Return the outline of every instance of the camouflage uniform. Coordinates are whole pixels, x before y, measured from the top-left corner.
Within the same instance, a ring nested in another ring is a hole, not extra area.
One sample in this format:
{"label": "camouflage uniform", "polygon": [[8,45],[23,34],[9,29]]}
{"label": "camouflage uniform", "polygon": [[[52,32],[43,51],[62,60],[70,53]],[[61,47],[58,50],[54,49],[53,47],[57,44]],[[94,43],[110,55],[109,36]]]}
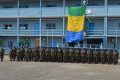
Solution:
{"label": "camouflage uniform", "polygon": [[112,58],[110,50],[107,50],[106,54],[107,56],[107,60],[108,64],[111,64],[112,60]]}
{"label": "camouflage uniform", "polygon": [[81,50],[81,56],[83,64],[84,63],[86,63],[87,59],[86,53],[84,49]]}
{"label": "camouflage uniform", "polygon": [[90,49],[88,50],[87,51],[87,59],[88,63],[91,63],[92,61],[92,53]]}
{"label": "camouflage uniform", "polygon": [[0,48],[0,56],[2,62],[4,58],[4,49],[2,48]]}
{"label": "camouflage uniform", "polygon": [[115,49],[113,52],[113,62],[114,64],[118,64],[118,60],[119,54]]}
{"label": "camouflage uniform", "polygon": [[25,48],[25,61],[29,61],[29,48],[27,48],[29,47]]}
{"label": "camouflage uniform", "polygon": [[93,55],[95,64],[98,64],[98,51],[96,49],[93,51]]}
{"label": "camouflage uniform", "polygon": [[101,55],[101,63],[104,64],[105,64],[106,60],[106,55],[104,51],[102,49],[100,53]]}

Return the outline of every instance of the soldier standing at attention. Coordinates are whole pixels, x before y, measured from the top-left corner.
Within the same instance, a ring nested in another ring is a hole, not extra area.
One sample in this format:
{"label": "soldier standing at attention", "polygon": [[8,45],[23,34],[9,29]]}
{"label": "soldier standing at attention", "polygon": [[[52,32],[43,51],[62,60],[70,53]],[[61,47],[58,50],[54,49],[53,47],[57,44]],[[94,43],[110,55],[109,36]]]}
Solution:
{"label": "soldier standing at attention", "polygon": [[98,51],[96,49],[93,51],[93,55],[95,64],[98,64]]}
{"label": "soldier standing at attention", "polygon": [[2,62],[4,58],[4,49],[2,48],[0,48],[0,56]]}

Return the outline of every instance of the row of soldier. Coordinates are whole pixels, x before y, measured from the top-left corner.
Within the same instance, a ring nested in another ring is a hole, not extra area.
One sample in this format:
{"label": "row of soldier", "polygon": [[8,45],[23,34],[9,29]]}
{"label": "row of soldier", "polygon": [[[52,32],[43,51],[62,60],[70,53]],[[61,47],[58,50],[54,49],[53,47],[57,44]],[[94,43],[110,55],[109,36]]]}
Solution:
{"label": "row of soldier", "polygon": [[14,60],[21,61],[32,61],[39,62],[37,61],[46,62],[71,62],[71,63],[75,62],[80,63],[78,62],[87,63],[93,63],[97,64],[100,63],[104,64],[106,63],[110,64],[115,63],[113,64],[118,64],[119,52],[118,54],[117,50],[100,49],[88,49],[72,48],[41,48],[37,47],[33,48],[22,48],[24,47],[20,48],[16,48],[14,47],[10,49],[10,61],[16,61]]}

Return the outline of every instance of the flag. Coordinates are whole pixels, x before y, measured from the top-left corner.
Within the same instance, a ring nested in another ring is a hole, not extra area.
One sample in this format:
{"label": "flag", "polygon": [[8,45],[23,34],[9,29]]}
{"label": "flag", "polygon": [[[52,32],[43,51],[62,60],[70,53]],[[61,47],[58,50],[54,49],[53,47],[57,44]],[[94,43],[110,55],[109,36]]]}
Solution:
{"label": "flag", "polygon": [[84,36],[84,30],[83,32],[84,29],[85,15],[86,8],[82,6],[83,7],[69,7],[68,10],[68,22],[67,26],[66,41],[67,43],[71,43],[72,42],[77,43],[83,40]]}

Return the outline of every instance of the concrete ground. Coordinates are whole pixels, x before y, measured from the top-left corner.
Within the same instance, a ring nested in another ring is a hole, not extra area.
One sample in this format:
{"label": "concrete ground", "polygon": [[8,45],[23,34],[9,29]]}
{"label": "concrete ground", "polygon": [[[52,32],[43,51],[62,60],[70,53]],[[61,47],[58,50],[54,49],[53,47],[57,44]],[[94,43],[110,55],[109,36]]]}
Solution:
{"label": "concrete ground", "polygon": [[4,62],[0,62],[0,80],[120,80],[120,63],[117,65],[113,65],[103,64],[105,65],[99,64],[89,64],[73,63],[52,63],[48,62],[50,63],[44,62],[10,62],[8,59],[8,57],[5,57],[5,61]]}

